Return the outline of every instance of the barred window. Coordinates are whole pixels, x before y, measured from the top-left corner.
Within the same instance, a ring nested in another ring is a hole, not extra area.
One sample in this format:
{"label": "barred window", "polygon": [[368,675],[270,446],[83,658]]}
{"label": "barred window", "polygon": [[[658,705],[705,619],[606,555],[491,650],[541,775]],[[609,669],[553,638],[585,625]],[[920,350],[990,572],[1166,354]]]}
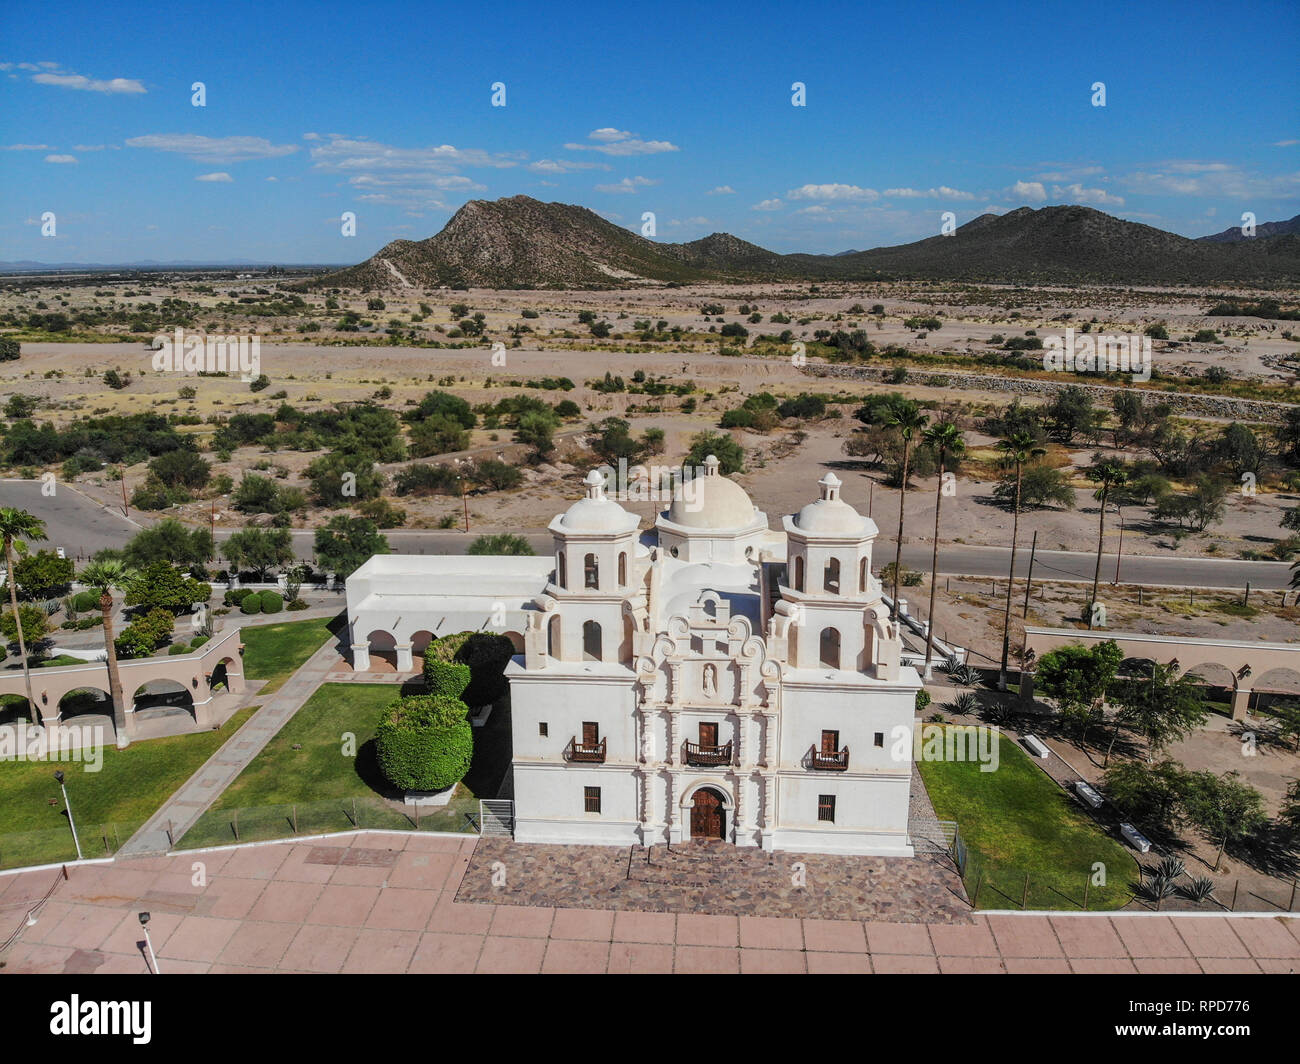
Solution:
{"label": "barred window", "polygon": [[835,811],[836,797],[833,795],[820,795],[818,805],[818,821],[834,822],[835,818]]}
{"label": "barred window", "polygon": [[601,813],[601,788],[597,787],[584,787],[584,801],[585,813]]}

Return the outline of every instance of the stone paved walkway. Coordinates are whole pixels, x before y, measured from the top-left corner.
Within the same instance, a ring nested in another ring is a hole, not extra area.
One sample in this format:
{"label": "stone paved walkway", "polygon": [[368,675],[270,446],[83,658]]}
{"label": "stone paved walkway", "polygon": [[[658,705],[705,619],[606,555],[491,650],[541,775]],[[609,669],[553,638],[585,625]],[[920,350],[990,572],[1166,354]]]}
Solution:
{"label": "stone paved walkway", "polygon": [[[942,855],[894,858],[768,852],[721,843],[697,842],[648,849],[581,845],[538,845],[517,843],[507,839],[485,838],[478,843],[457,896],[457,901],[529,906],[576,907],[591,905],[607,909],[722,915],[949,923],[970,923],[971,915],[963,886],[950,860]],[[505,885],[493,887],[493,870],[504,873]]]}
{"label": "stone paved walkway", "polygon": [[337,640],[332,635],[238,731],[171,796],[119,851],[123,857],[164,853],[184,834],[318,688],[338,657]]}
{"label": "stone paved walkway", "polygon": [[[455,900],[477,840],[414,834],[368,834],[73,867],[39,917],[1,961],[6,972],[146,972],[138,911],[151,911],[150,933],[164,974],[219,972],[549,973],[758,972],[1007,972],[1282,973],[1300,971],[1300,919],[1186,915],[987,915],[962,925],[626,911],[573,907],[468,904]],[[44,895],[55,872],[0,876],[0,936],[20,923],[27,899]],[[201,862],[206,885],[195,887],[196,862]]]}

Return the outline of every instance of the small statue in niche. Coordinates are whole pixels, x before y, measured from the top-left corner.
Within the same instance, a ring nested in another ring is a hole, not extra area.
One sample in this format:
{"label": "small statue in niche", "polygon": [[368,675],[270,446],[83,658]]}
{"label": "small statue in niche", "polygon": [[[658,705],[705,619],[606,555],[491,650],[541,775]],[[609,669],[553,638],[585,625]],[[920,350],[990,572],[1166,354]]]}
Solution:
{"label": "small statue in niche", "polygon": [[717,699],[717,684],[716,667],[712,664],[705,664],[703,674],[703,689],[705,697],[709,699]]}

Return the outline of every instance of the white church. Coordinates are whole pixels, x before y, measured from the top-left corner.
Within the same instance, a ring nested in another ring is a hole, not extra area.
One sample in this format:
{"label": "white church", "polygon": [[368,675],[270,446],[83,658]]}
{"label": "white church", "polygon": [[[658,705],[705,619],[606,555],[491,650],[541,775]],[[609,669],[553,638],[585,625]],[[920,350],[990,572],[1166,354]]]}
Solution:
{"label": "white church", "polygon": [[555,552],[549,557],[374,556],[346,581],[354,670],[370,671],[372,655],[384,655],[401,672],[416,669],[429,640],[465,629],[507,633],[518,651],[507,671],[511,694],[515,839],[526,842],[643,845],[705,838],[769,850],[911,856],[908,824],[915,695],[922,679],[901,660],[901,640],[870,567],[877,526],[840,498],[840,481],[830,472],[820,482],[820,496],[773,530],[741,486],[719,474],[717,458],[708,457],[701,475],[679,486],[651,532],[606,492],[606,476],[595,470],[585,478],[586,495],[550,523]]}

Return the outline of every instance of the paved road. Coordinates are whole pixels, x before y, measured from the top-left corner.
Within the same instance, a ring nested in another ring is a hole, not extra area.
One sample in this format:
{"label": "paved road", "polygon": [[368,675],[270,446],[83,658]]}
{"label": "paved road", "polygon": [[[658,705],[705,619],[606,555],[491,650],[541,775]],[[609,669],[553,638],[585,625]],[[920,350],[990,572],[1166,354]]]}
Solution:
{"label": "paved road", "polygon": [[[87,556],[106,547],[120,547],[142,527],[116,509],[104,507],[62,483],[54,497],[42,496],[40,482],[0,480],[0,506],[18,506],[46,520],[50,545],[64,547],[70,557]],[[1212,588],[1242,588],[1248,580],[1255,589],[1288,588],[1292,573],[1287,563],[1246,561],[1222,558],[1125,555],[1118,563],[1123,583],[1157,586]],[[941,547],[939,570],[946,575],[1005,577],[1009,561],[1007,547],[954,544]],[[463,554],[477,534],[434,530],[397,530],[386,534],[397,553],[454,555]],[[1095,564],[1095,553],[1038,550],[1033,573],[1037,579],[1091,581]],[[929,543],[904,543],[904,565],[928,572],[932,555]],[[313,531],[294,530],[293,541],[298,558],[312,560]],[[538,554],[552,550],[552,537],[546,533],[528,533],[524,536]],[[875,560],[880,566],[892,560],[892,540],[881,534]],[[1110,552],[1103,557],[1102,580],[1109,582],[1116,577],[1117,558]],[[1027,543],[1018,550],[1016,576],[1022,579],[1028,571],[1029,555]],[[217,530],[219,543],[231,534],[229,530]]]}

